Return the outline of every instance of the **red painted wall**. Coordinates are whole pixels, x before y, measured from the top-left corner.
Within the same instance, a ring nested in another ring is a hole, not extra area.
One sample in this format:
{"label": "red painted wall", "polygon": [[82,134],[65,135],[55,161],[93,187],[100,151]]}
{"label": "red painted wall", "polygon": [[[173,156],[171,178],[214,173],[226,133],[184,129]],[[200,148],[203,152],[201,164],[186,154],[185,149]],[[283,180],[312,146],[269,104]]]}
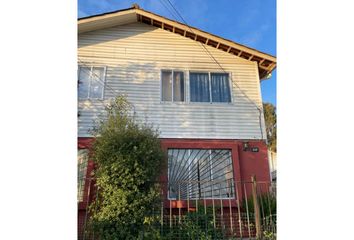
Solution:
{"label": "red painted wall", "polygon": [[234,171],[237,181],[250,181],[252,175],[256,175],[257,181],[270,181],[270,177],[268,161],[267,147],[264,141],[260,140],[251,140],[247,141],[249,144],[249,148],[254,147],[258,147],[260,152],[243,151],[243,140],[219,140],[197,139],[161,139],[161,144],[163,149],[172,148],[198,148],[215,149],[219,148],[230,149],[232,150],[232,157],[234,166]]}
{"label": "red painted wall", "polygon": [[254,147],[258,147],[260,152],[243,151],[243,141],[235,141],[238,146],[241,171],[242,181],[251,181],[251,175],[255,175],[258,181],[270,181],[270,171],[268,161],[268,157],[267,146],[265,142],[257,140],[259,141],[249,141],[249,148]]}
{"label": "red painted wall", "polygon": [[[247,141],[248,143],[249,150],[243,151],[243,141],[239,140],[219,140],[197,139],[161,139],[161,143],[162,147],[166,152],[168,148],[191,148],[214,149],[231,149],[234,173],[234,177],[237,182],[251,182],[251,176],[255,175],[258,182],[260,181],[270,182],[270,177],[268,161],[267,146],[263,141],[257,140]],[[241,199],[247,194],[248,197],[251,193],[251,183],[246,183],[244,187],[243,184],[237,184],[235,191],[237,190],[238,198]],[[167,208],[171,207],[173,208],[177,207],[187,208],[187,201],[170,201],[166,200],[164,204]],[[160,181],[167,182],[167,169],[165,169]],[[259,152],[250,152],[251,147],[259,147]],[[223,200],[223,206],[230,206],[230,201],[228,200]],[[165,199],[167,199],[167,187],[163,188]],[[259,190],[262,191],[267,191],[264,183]],[[237,201],[231,201],[231,206],[236,206]],[[206,200],[206,204],[211,204],[213,200]]]}
{"label": "red painted wall", "polygon": [[[233,162],[234,176],[236,181],[250,182],[252,174],[256,176],[257,182],[270,182],[270,177],[268,160],[267,147],[264,141],[258,140],[251,140],[247,141],[249,144],[249,148],[255,147],[259,147],[259,152],[243,151],[243,140],[222,140],[200,139],[161,139],[161,146],[166,152],[168,148],[191,148],[214,149],[231,149]],[[95,139],[91,138],[78,138],[78,149],[89,149]],[[237,191],[240,200],[245,196],[245,188],[239,183]],[[177,203],[177,201],[172,201],[172,207],[182,206],[183,207],[187,207],[187,201],[181,201]],[[164,169],[159,180],[162,182],[167,182],[167,169]],[[92,161],[89,161],[87,172],[88,177],[94,166]],[[88,192],[89,182],[86,182],[85,186],[84,203],[88,200],[86,193]],[[246,191],[247,195],[251,195],[251,184],[246,184]],[[79,203],[79,209],[84,209],[87,204]],[[162,188],[167,200],[167,186]],[[224,200],[223,202],[224,206],[229,206],[229,200]],[[166,201],[165,206],[170,208],[170,202]],[[237,204],[233,201],[231,205],[235,206]],[[266,188],[260,190],[265,192]],[[209,199],[207,203],[212,202]],[[91,188],[93,185],[91,182]]]}

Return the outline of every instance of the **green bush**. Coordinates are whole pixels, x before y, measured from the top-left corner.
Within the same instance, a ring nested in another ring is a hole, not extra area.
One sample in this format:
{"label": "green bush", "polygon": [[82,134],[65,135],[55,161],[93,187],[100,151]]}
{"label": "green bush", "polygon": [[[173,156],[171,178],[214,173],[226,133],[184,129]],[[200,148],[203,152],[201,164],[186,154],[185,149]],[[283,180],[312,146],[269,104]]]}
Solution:
{"label": "green bush", "polygon": [[[272,194],[266,193],[264,193],[257,196],[258,203],[261,216],[262,219],[267,217],[271,215],[275,215],[276,213],[276,196]],[[254,213],[254,205],[252,196],[249,196],[247,200],[248,208],[249,213]],[[245,198],[242,204],[242,208],[245,213],[247,208],[246,204],[246,202]]]}
{"label": "green bush", "polygon": [[97,198],[91,207],[90,229],[98,235],[101,240],[116,239],[138,239],[144,236],[144,222],[147,216],[152,215],[152,210],[157,208],[160,201],[160,188],[156,183],[160,175],[163,164],[164,154],[161,149],[160,142],[158,138],[158,132],[151,127],[145,124],[138,124],[130,114],[131,106],[124,97],[120,96],[113,100],[106,109],[106,114],[105,119],[101,120],[93,132],[96,138],[93,144],[91,154],[96,166],[94,173],[96,180],[96,186],[98,190]]}
{"label": "green bush", "polygon": [[207,206],[207,213],[205,213],[204,208],[200,207],[198,211],[192,212],[187,213],[183,216],[180,224],[178,223],[169,228],[169,226],[165,226],[165,231],[162,239],[195,239],[205,240],[218,239],[223,239],[223,234],[221,230],[214,227],[213,217],[212,212],[212,208]]}

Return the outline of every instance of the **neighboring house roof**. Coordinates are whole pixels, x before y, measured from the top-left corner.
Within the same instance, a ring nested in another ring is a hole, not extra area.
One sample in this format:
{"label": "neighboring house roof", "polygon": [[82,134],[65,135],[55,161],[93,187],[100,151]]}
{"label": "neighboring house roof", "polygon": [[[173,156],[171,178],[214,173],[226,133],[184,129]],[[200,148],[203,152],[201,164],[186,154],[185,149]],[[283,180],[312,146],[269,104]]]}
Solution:
{"label": "neighboring house roof", "polygon": [[251,61],[256,61],[258,64],[260,79],[266,78],[276,67],[276,58],[273,56],[224,38],[212,34],[176,21],[163,17],[140,8],[136,4],[131,8],[123,9],[116,11],[80,18],[78,20],[78,34],[82,33],[110,27],[132,23],[136,22],[140,22],[160,28],[173,33],[178,34],[191,39],[226,52]]}

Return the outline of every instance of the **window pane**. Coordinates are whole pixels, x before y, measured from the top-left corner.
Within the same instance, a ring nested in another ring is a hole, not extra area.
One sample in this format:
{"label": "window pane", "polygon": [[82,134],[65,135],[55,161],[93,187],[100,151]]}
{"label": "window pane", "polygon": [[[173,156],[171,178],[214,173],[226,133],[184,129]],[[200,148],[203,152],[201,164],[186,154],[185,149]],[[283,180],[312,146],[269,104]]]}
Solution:
{"label": "window pane", "polygon": [[191,102],[210,102],[209,83],[209,78],[207,73],[190,73],[190,97]]}
{"label": "window pane", "polygon": [[211,73],[211,80],[212,98],[212,102],[231,102],[230,88],[229,83],[228,74],[218,73]]}
{"label": "window pane", "polygon": [[163,71],[162,74],[162,101],[172,101],[172,72],[170,71]]}
{"label": "window pane", "polygon": [[213,161],[212,165],[213,165],[212,173],[213,177],[213,179],[215,182],[215,189],[214,196],[219,197],[226,198],[230,196],[233,196],[233,189],[231,186],[233,178],[233,171],[232,167],[231,154],[229,150],[212,150],[211,156],[212,156]]}
{"label": "window pane", "polygon": [[201,189],[200,186],[200,180],[199,182],[200,177],[200,173],[198,173],[199,169],[200,159],[206,154],[205,150],[195,149],[191,149],[190,152],[189,160],[190,164],[188,171],[189,171],[189,177],[190,183],[189,190],[190,192],[189,197],[193,199],[199,198]]}
{"label": "window pane", "polygon": [[78,94],[79,98],[88,98],[88,96],[89,82],[91,69],[88,67],[80,67],[79,70]]}
{"label": "window pane", "polygon": [[200,187],[201,191],[200,190],[201,197],[206,198],[210,198],[212,193],[211,182],[212,181],[211,170],[212,168],[210,158],[210,150],[203,150],[207,152],[206,153],[200,160],[199,167],[199,172],[200,180],[199,178],[200,183]]}
{"label": "window pane", "polygon": [[[187,181],[189,172],[188,171],[188,157],[189,151],[185,149],[169,149],[168,152],[169,159],[168,160],[168,169],[169,191],[169,198],[173,198],[176,199],[180,198],[187,197],[187,191],[188,183]],[[183,181],[176,181],[179,179],[187,179]]]}
{"label": "window pane", "polygon": [[91,80],[90,93],[89,97],[92,98],[102,98],[103,96],[104,77],[104,68],[102,68],[94,67],[93,70]]}
{"label": "window pane", "polygon": [[176,186],[173,182],[174,176],[174,174],[173,174],[177,166],[176,152],[178,150],[173,149],[172,150],[168,150],[168,180],[169,184],[168,188],[169,198],[176,199],[177,197],[177,190]]}
{"label": "window pane", "polygon": [[233,172],[231,156],[231,151],[227,150],[213,149],[214,150],[202,149],[168,149],[168,163],[169,198],[180,199],[217,198],[234,198],[233,181]]}
{"label": "window pane", "polygon": [[87,169],[88,155],[88,151],[86,150],[78,150],[78,191],[78,201],[83,201],[84,191],[86,177]]}
{"label": "window pane", "polygon": [[173,87],[174,94],[173,100],[176,101],[184,101],[184,76],[183,72],[174,72],[173,77],[174,75],[173,84],[174,84]]}

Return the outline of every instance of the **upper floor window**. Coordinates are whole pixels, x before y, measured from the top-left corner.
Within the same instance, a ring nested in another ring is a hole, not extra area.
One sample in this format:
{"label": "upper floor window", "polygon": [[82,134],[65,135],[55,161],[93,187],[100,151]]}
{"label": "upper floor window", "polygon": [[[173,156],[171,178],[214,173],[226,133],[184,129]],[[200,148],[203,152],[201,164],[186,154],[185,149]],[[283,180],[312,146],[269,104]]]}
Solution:
{"label": "upper floor window", "polygon": [[185,84],[184,79],[184,73],[179,71],[163,70],[161,74],[161,79],[162,93],[161,97],[162,101],[164,101],[183,102],[185,99],[185,92],[184,88]]}
{"label": "upper floor window", "polygon": [[104,85],[105,79],[105,67],[94,67],[79,66],[78,79],[78,94],[79,98],[84,99],[98,99],[103,98]]}
{"label": "upper floor window", "polygon": [[231,94],[229,82],[229,75],[225,73],[190,73],[190,101],[193,102],[231,102]]}

